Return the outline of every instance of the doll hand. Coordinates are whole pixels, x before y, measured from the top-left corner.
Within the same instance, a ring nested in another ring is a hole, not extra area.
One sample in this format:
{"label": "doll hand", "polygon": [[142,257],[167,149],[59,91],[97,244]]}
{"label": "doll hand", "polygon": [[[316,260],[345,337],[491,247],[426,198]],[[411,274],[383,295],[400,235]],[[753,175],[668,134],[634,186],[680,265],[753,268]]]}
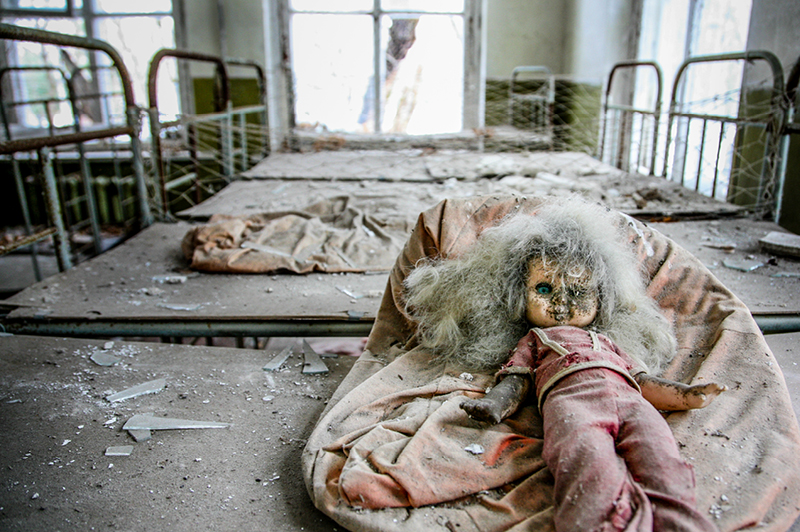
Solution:
{"label": "doll hand", "polygon": [[684,393],[685,400],[688,408],[691,409],[702,408],[710,404],[716,396],[723,392],[728,390],[727,386],[716,383],[711,383],[707,384],[689,385]]}
{"label": "doll hand", "polygon": [[467,413],[470,418],[489,423],[496,424],[502,421],[502,413],[503,408],[495,401],[485,398],[480,399],[468,399],[461,403],[460,407]]}

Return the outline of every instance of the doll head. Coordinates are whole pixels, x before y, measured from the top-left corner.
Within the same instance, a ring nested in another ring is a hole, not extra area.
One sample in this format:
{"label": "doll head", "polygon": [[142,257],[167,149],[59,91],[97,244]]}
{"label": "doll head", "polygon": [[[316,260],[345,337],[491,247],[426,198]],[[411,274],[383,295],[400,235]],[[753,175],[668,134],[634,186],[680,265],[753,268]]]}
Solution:
{"label": "doll head", "polygon": [[670,325],[660,313],[653,300],[646,295],[640,263],[629,245],[627,222],[604,207],[574,198],[546,201],[532,214],[511,215],[500,224],[483,232],[475,244],[459,257],[434,260],[418,265],[406,279],[406,309],[417,324],[417,336],[421,345],[450,361],[478,370],[494,369],[507,359],[508,353],[533,325],[543,327],[559,324],[569,324],[596,330],[607,335],[646,369],[658,373],[664,362],[672,357],[675,344]]}
{"label": "doll head", "polygon": [[563,270],[554,260],[545,258],[533,258],[528,265],[528,276],[526,286],[526,299],[525,318],[530,325],[538,327],[550,327],[560,325],[568,325],[581,328],[589,326],[597,316],[599,307],[599,296],[591,271],[583,270],[571,272]]}

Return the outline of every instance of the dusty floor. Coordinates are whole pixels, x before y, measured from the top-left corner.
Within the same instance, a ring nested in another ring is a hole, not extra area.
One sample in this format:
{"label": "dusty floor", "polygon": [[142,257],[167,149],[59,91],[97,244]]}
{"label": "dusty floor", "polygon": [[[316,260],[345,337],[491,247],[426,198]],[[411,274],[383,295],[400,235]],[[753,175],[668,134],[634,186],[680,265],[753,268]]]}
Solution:
{"label": "dusty floor", "polygon": [[[348,356],[324,359],[332,371],[325,375],[302,375],[302,359],[295,353],[278,372],[264,372],[262,368],[283,345],[298,345],[296,339],[275,339],[263,350],[131,342],[13,336],[0,337],[0,465],[4,472],[0,489],[0,529],[9,531],[70,530],[297,530],[318,531],[343,530],[311,505],[304,489],[299,467],[301,449],[326,401],[355,360]],[[154,430],[151,440],[137,443],[122,427],[133,415],[146,413],[161,417],[230,423],[227,429]],[[770,344],[784,371],[796,413],[800,411],[800,333],[767,336]],[[104,397],[139,383],[166,378],[166,387],[157,393],[111,403]],[[112,367],[99,366],[89,359],[95,353],[111,354],[121,360]],[[131,456],[105,456],[108,446],[133,445]],[[800,531],[800,520],[790,530]]]}
{"label": "dusty floor", "polygon": [[[301,374],[302,359],[296,354],[275,374],[261,370],[277,351],[297,339],[274,339],[265,350],[128,342],[19,336],[4,336],[0,338],[0,501],[0,530],[304,530],[317,531],[342,529],[310,505],[300,474],[300,454],[305,440],[330,396],[354,362],[352,356],[326,360],[332,372],[324,376]],[[756,242],[772,225],[731,220],[654,224],[693,253],[756,312],[797,312],[800,262],[761,253]],[[121,426],[134,415],[146,413],[161,417],[230,423],[227,429],[156,430],[149,441],[135,442]],[[800,332],[766,337],[782,368],[796,413],[800,412]],[[60,313],[56,298],[79,310],[106,292],[90,290],[81,298],[66,297],[67,291],[82,289],[80,282],[61,285],[57,298],[45,287],[36,301]],[[158,377],[166,379],[166,387],[157,393],[110,404],[106,395]],[[332,303],[323,305],[340,313],[355,308],[373,312],[379,300],[367,298],[352,302],[341,291],[331,290]],[[206,288],[198,277],[166,294],[177,298],[175,291],[195,292],[226,281],[216,276]],[[121,361],[109,368],[90,361],[92,353],[114,354]],[[764,265],[748,273],[725,266],[725,262],[755,261]],[[133,288],[151,280],[153,272],[124,273]],[[131,456],[105,456],[108,446],[133,445]],[[154,257],[149,266],[168,270],[175,257]],[[225,300],[218,308],[240,316],[244,310]],[[72,272],[90,279],[97,271],[83,267]],[[726,241],[737,244],[730,254],[716,246]],[[262,309],[248,307],[247,312],[257,316]],[[101,264],[113,258],[113,252],[99,259]],[[113,268],[102,275],[124,275]],[[313,276],[313,286],[327,284]],[[161,254],[164,249],[155,247],[147,252]],[[384,281],[369,279],[380,289]],[[131,308],[141,313],[146,303]],[[800,520],[790,530],[800,532]]]}
{"label": "dusty floor", "polygon": [[[329,397],[355,360],[348,356],[325,359],[331,370],[327,375],[302,375],[302,359],[294,354],[279,372],[262,371],[275,349],[260,350],[122,342],[118,340],[106,350],[107,341],[7,336],[0,338],[0,462],[3,472],[0,488],[0,530],[54,530],[337,530],[337,525],[313,508],[306,494],[300,472],[300,454],[306,437]],[[121,427],[135,414],[145,413],[161,417],[230,423],[230,428],[153,431],[152,440],[137,443]],[[155,378],[166,378],[166,387],[159,392],[113,403],[105,399],[108,394]],[[89,359],[96,351],[114,355],[121,361],[112,367],[99,366]],[[108,446],[134,445],[130,456],[105,456]]]}

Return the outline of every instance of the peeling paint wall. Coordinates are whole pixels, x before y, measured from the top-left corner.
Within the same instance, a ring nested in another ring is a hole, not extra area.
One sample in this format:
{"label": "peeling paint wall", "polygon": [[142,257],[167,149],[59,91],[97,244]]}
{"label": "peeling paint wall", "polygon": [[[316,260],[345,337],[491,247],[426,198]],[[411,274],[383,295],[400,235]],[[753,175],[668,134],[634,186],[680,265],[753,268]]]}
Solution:
{"label": "peeling paint wall", "polygon": [[640,9],[641,2],[637,0],[570,0],[568,9],[566,23],[567,32],[565,66],[565,71],[579,79],[592,80],[603,80],[614,64],[622,60],[635,58],[635,53],[638,41]]}
{"label": "peeling paint wall", "polygon": [[508,79],[514,67],[524,65],[545,65],[554,73],[564,73],[564,46],[566,34],[566,10],[568,0],[488,0],[487,18],[485,26],[487,33],[487,77]]}

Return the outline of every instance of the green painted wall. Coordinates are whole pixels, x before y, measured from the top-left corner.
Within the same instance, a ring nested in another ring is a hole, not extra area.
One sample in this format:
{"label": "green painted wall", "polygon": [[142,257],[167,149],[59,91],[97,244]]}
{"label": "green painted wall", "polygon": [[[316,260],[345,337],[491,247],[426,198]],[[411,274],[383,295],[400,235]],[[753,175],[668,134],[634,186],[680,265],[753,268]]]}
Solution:
{"label": "green painted wall", "polygon": [[[598,84],[579,82],[568,80],[556,80],[555,87],[554,122],[554,138],[553,147],[558,150],[569,150],[595,154],[598,145],[599,133],[599,118],[601,109],[602,87]],[[508,95],[509,81],[495,79],[486,81],[486,126],[490,127],[508,124]],[[519,81],[519,92],[532,92],[542,85],[540,81]],[[514,126],[524,129],[530,125],[529,120],[522,114],[515,113]]]}

